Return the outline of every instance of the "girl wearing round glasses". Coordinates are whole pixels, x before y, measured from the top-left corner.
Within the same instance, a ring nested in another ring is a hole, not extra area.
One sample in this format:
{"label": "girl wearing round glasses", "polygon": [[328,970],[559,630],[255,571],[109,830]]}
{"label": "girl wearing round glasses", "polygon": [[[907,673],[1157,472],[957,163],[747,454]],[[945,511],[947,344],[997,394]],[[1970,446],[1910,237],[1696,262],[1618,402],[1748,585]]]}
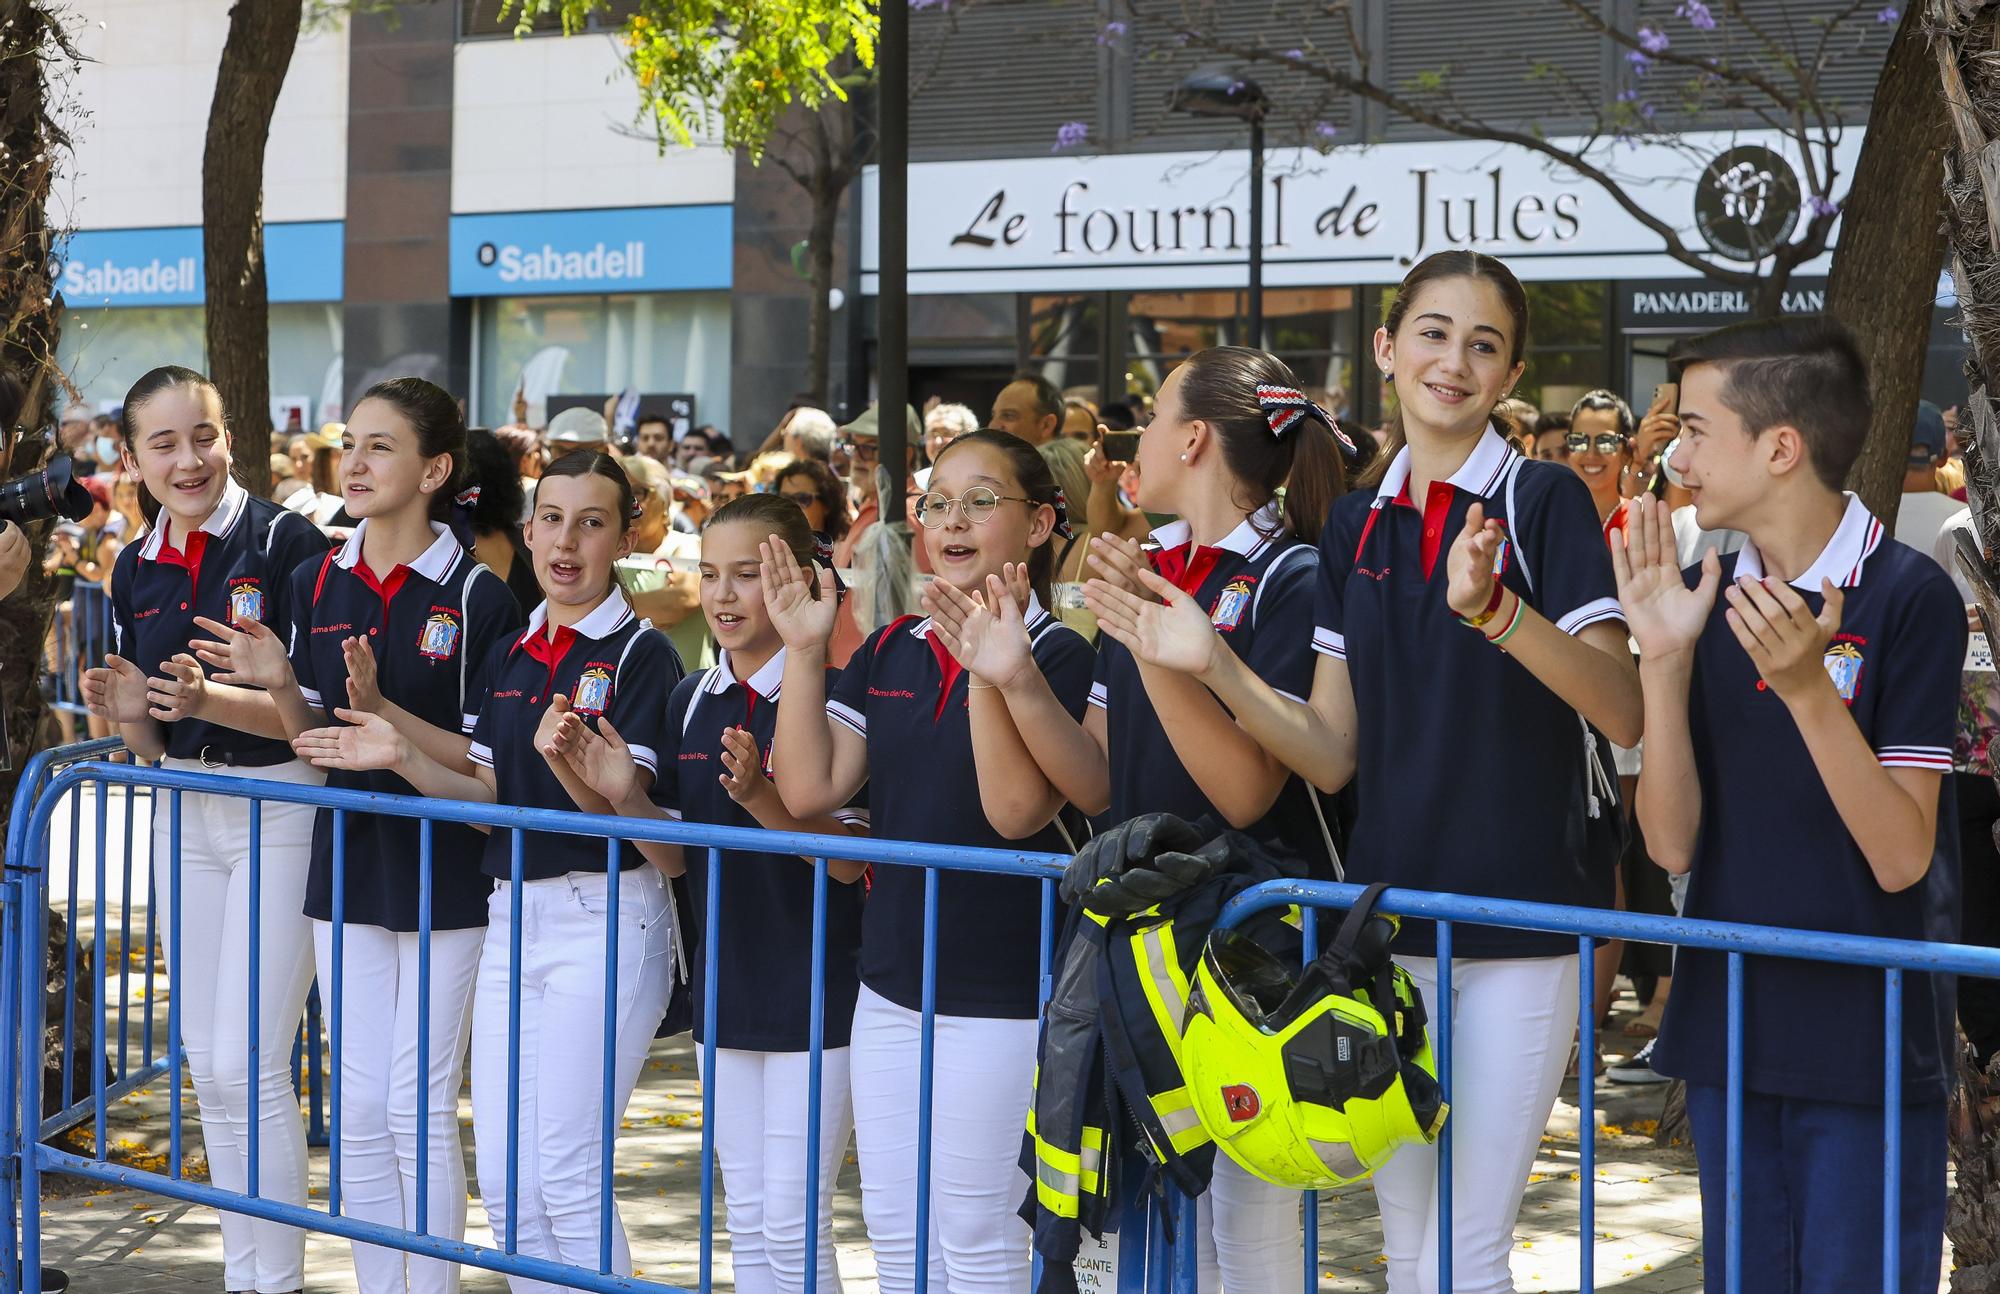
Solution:
{"label": "girl wearing round glasses", "polygon": [[[872,830],[880,837],[978,847],[1069,852],[1072,845],[1056,819],[1066,802],[1021,743],[979,717],[1002,702],[996,690],[971,678],[928,618],[904,617],[872,633],[827,692],[824,661],[834,621],[831,572],[820,571],[821,596],[813,598],[804,569],[782,544],[764,547],[764,598],[787,648],[771,767],[787,811],[803,819],[831,812],[867,783]],[[938,876],[929,1275],[932,1287],[963,1291],[1025,1290],[1029,1280],[1029,1233],[1015,1213],[1026,1181],[1016,1164],[1036,1060],[1041,887],[1025,878],[955,872]],[[850,1043],[850,1068],[866,1221],[885,1294],[914,1288],[919,1050],[926,877],[917,866],[877,866],[862,921],[859,994]],[[1087,642],[1045,610],[1054,539],[1068,533],[1063,503],[1046,463],[1033,447],[1009,433],[979,430],[949,443],[914,511],[936,578],[973,597],[985,597],[993,579],[1012,579],[1032,659],[1072,721],[1085,710],[1095,659]]]}

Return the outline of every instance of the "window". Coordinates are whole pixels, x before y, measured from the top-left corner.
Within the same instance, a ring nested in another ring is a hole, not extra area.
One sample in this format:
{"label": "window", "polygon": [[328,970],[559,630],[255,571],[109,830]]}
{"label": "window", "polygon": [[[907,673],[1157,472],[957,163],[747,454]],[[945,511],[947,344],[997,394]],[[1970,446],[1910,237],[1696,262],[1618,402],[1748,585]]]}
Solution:
{"label": "window", "polygon": [[1612,384],[1611,361],[1606,339],[1609,334],[1607,283],[1593,282],[1541,282],[1524,284],[1529,301],[1531,321],[1527,367],[1515,394],[1542,408],[1568,408],[1583,391]]}
{"label": "window", "polygon": [[[1151,396],[1181,359],[1212,346],[1250,344],[1246,322],[1247,292],[1226,289],[1132,294],[1127,309],[1129,328],[1126,382],[1129,393]],[[1303,387],[1328,392],[1336,406],[1350,407],[1358,324],[1355,289],[1265,287],[1263,345],[1285,361]]]}
{"label": "window", "polygon": [[[513,0],[503,20],[502,11],[505,0],[459,0],[459,35],[461,39],[484,37],[514,37],[524,4],[534,0]],[[615,31],[623,29],[629,19],[639,8],[638,0],[610,0],[607,7],[590,15],[583,30],[592,31]],[[562,30],[561,14],[557,8],[535,15],[531,21],[532,34],[560,34]]]}
{"label": "window", "polygon": [[490,426],[511,422],[514,394],[523,388],[530,404],[530,421],[545,422],[542,405],[551,394],[614,393],[632,386],[645,393],[688,392],[697,397],[697,420],[729,429],[731,312],[728,292],[681,292],[639,295],[538,296],[482,299],[478,304],[475,420]]}
{"label": "window", "polygon": [[[82,394],[84,402],[96,408],[116,408],[135,379],[161,364],[186,364],[205,370],[205,310],[200,306],[69,309],[58,348],[58,363]],[[269,308],[271,398],[307,398],[307,425],[342,417],[342,309],[335,303],[273,303]]]}
{"label": "window", "polygon": [[1043,375],[1058,388],[1066,392],[1076,387],[1097,387],[1102,383],[1103,295],[1091,294],[1027,297],[1028,323],[1028,368]]}

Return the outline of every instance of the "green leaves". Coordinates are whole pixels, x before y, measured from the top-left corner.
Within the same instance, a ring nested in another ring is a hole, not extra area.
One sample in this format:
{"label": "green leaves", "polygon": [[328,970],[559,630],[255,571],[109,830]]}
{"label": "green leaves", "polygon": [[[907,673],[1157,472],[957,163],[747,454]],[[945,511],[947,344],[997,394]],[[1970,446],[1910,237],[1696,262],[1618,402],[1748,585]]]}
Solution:
{"label": "green leaves", "polygon": [[[814,109],[828,97],[844,100],[857,68],[873,68],[880,15],[866,0],[642,0],[619,38],[641,95],[641,115],[652,119],[662,150],[670,144],[692,146],[698,133],[720,132],[724,144],[760,159],[779,115],[794,104]],[[566,32],[576,32],[594,12],[608,9],[608,0],[505,0],[503,16],[517,11],[523,31],[537,13],[560,12]]]}

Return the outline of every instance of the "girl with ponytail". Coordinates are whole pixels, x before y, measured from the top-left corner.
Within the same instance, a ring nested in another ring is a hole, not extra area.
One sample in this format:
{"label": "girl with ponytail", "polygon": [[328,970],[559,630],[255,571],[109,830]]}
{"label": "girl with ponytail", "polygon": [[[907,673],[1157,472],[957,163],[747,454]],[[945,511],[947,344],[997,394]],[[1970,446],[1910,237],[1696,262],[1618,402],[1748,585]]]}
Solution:
{"label": "girl with ponytail", "polygon": [[[1104,633],[1088,710],[1079,721],[1063,706],[1031,662],[1021,612],[1002,578],[968,592],[938,581],[924,596],[938,635],[995,702],[972,707],[976,741],[1022,751],[1029,767],[1086,812],[1119,821],[1161,810],[1237,828],[1306,858],[1306,871],[1327,880],[1337,875],[1330,804],[1239,726],[1212,694],[1184,675],[1143,664],[1131,604],[1147,596],[1149,582],[1188,601],[1249,670],[1282,695],[1305,696],[1312,681],[1311,629],[1318,554],[1313,543],[1330,506],[1344,491],[1344,460],[1354,448],[1328,414],[1307,398],[1284,363],[1260,350],[1227,346],[1198,353],[1167,376],[1139,448],[1141,507],[1183,518],[1153,533],[1149,547],[1107,534],[1093,541],[1092,562],[1100,574],[1084,591]],[[1219,1155],[1197,1233],[1203,1289],[1276,1290],[1297,1282],[1302,1265],[1300,1195],[1262,1182]],[[1013,770],[998,764],[979,770],[996,794]]]}
{"label": "girl with ponytail", "polygon": [[[1399,397],[1386,452],[1361,480],[1374,487],[1336,500],[1321,529],[1312,647],[1318,654],[1308,693],[1287,692],[1219,643],[1222,619],[1156,573],[1139,571],[1143,593],[1092,582],[1101,624],[1151,668],[1206,688],[1264,750],[1329,793],[1361,772],[1347,880],[1500,898],[1609,906],[1613,855],[1587,843],[1616,808],[1596,752],[1600,732],[1625,745],[1637,742],[1641,724],[1639,688],[1596,511],[1582,482],[1562,464],[1527,461],[1490,424],[1491,411],[1524,374],[1527,298],[1512,273],[1490,256],[1455,250],[1428,257],[1406,277],[1374,341],[1374,357]],[[1570,937],[1459,926],[1452,966],[1453,1020],[1453,1290],[1508,1291],[1513,1222],[1576,1028],[1578,953]],[[1437,1291],[1437,1151],[1411,1145],[1375,1175],[1393,1292]],[[1394,951],[1434,1005],[1437,996],[1436,931],[1429,923],[1405,921]]]}

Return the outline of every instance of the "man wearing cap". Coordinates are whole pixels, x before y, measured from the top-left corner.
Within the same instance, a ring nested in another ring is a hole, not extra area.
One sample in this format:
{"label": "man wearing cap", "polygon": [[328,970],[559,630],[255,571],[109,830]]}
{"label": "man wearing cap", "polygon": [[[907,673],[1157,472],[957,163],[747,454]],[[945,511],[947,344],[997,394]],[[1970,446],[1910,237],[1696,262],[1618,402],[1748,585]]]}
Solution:
{"label": "man wearing cap", "polygon": [[1945,522],[1960,508],[1958,502],[1939,490],[1936,472],[1945,455],[1946,430],[1940,409],[1929,401],[1920,401],[1906,464],[1906,472],[1893,529],[1896,540],[1929,554]]}
{"label": "man wearing cap", "polygon": [[580,449],[607,453],[611,438],[609,426],[600,412],[583,407],[574,407],[560,412],[552,419],[544,437],[549,462]]}

